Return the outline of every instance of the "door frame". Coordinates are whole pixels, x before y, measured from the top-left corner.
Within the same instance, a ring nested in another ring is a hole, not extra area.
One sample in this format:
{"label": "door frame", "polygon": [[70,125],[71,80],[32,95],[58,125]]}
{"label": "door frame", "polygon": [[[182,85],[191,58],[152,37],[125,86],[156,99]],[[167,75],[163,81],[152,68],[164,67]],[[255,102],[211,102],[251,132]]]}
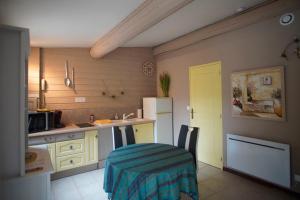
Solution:
{"label": "door frame", "polygon": [[[218,64],[220,67],[220,77],[221,91],[220,89],[221,95],[220,93],[221,99],[221,108],[220,112],[221,122],[221,143],[221,165],[222,165],[220,169],[224,170],[223,169],[224,165],[224,141],[223,122],[223,94],[222,96],[223,91],[222,74],[222,62],[220,61],[215,61],[211,62],[204,64],[195,65],[189,66],[188,71],[189,69],[189,107],[190,109],[191,103],[191,75],[192,69],[196,68],[207,67],[210,65],[214,65]],[[189,109],[189,124],[191,125],[191,112]],[[198,154],[196,150],[196,157],[197,161],[200,161],[197,154]],[[197,140],[197,146],[198,144],[199,136]],[[199,135],[201,132],[201,126],[200,128],[200,132]]]}

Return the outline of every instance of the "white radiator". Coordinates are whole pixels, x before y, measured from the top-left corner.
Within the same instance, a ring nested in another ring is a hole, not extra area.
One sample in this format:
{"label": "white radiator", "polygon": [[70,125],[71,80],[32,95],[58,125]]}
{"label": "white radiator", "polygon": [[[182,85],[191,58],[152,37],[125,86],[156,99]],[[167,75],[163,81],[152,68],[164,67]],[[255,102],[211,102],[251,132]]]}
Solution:
{"label": "white radiator", "polygon": [[286,144],[277,143],[269,141],[252,138],[229,134],[227,134],[227,167],[236,170],[256,177],[281,186],[288,188],[290,188],[291,181],[290,166],[290,146]]}

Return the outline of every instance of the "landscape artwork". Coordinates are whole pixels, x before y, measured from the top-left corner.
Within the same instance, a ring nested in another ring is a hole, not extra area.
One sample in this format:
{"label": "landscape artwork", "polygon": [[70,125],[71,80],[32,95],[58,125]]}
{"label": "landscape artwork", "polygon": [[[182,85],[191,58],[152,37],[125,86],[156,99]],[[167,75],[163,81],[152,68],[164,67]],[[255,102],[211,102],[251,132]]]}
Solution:
{"label": "landscape artwork", "polygon": [[275,67],[238,72],[233,73],[231,78],[232,100],[232,112],[234,117],[248,117],[260,119],[284,121],[286,116],[285,111],[284,68],[281,66]]}

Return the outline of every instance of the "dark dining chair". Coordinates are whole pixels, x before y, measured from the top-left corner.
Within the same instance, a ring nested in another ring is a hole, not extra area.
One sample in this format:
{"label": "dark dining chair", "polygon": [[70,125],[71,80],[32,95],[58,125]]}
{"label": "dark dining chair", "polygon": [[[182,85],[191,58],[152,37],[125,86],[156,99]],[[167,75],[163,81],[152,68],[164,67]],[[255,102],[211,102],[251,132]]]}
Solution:
{"label": "dark dining chair", "polygon": [[178,141],[178,145],[176,145],[180,148],[183,148],[188,151],[192,154],[194,159],[195,165],[197,168],[196,155],[196,149],[198,134],[199,128],[197,127],[190,127],[186,125],[182,125],[180,131]]}
{"label": "dark dining chair", "polygon": [[129,125],[125,126],[114,126],[113,129],[113,148],[116,149],[120,147],[130,145],[135,143],[134,131],[132,125]]}

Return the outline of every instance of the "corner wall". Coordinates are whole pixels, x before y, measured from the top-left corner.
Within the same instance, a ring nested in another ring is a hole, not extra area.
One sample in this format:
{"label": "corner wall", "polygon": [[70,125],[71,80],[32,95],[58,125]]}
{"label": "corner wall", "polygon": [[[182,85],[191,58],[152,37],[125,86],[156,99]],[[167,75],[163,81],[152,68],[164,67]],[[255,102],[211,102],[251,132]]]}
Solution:
{"label": "corner wall", "polygon": [[[291,152],[292,168],[294,173],[300,174],[300,158],[299,154],[300,150],[300,119],[299,115],[300,111],[300,59],[297,59],[295,54],[289,53],[290,58],[288,62],[281,58],[280,56],[286,44],[292,40],[297,34],[300,38],[300,10],[294,11],[296,19],[292,25],[283,27],[279,23],[279,16],[249,26],[244,28],[223,34],[182,49],[164,54],[156,57],[157,67],[157,83],[159,83],[159,74],[165,71],[169,72],[171,76],[171,82],[170,95],[174,100],[174,124],[175,144],[177,141],[180,125],[189,123],[189,114],[185,107],[189,104],[189,78],[188,72],[189,66],[198,65],[218,61],[222,61],[223,124],[224,144],[224,164],[226,167],[226,134],[231,133],[274,141],[283,143],[287,143],[291,145]],[[232,72],[250,69],[274,66],[285,65],[286,108],[287,118],[287,122],[281,122],[251,119],[237,118],[233,118],[231,114],[231,85],[230,78]],[[159,96],[161,93],[159,84],[157,84],[157,89]]]}

